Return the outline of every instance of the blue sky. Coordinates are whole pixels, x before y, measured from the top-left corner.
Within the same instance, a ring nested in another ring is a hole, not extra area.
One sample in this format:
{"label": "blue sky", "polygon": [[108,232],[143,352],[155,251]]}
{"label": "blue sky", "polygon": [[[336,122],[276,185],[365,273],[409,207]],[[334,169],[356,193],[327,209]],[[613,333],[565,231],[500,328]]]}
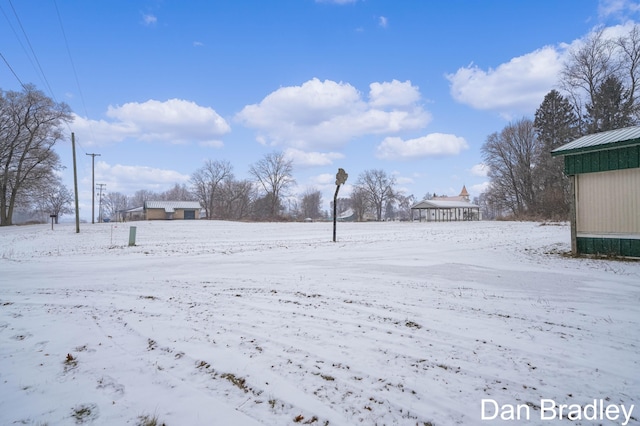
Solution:
{"label": "blue sky", "polygon": [[[479,195],[488,182],[479,150],[489,134],[502,130],[512,120],[532,116],[546,94],[557,85],[558,75],[569,48],[584,39],[596,26],[606,26],[612,34],[621,32],[640,17],[639,3],[622,0],[551,0],[521,1],[273,0],[159,1],[0,0],[0,50],[6,62],[0,62],[0,89],[21,90],[20,82],[32,83],[55,100],[69,104],[76,117],[67,130],[76,134],[79,175],[81,218],[91,218],[91,157],[86,153],[96,153],[95,182],[106,184],[106,190],[130,195],[142,188],[160,192],[185,182],[208,159],[230,161],[237,179],[248,178],[248,167],[270,152],[283,150],[294,162],[295,194],[314,187],[322,191],[326,209],[333,196],[337,168],[344,168],[350,176],[340,196],[347,196],[358,175],[368,169],[382,169],[396,177],[399,189],[420,199],[427,193],[456,195],[464,184],[473,197]],[[69,189],[73,187],[71,143],[67,140],[56,146],[65,167],[62,178]]]}

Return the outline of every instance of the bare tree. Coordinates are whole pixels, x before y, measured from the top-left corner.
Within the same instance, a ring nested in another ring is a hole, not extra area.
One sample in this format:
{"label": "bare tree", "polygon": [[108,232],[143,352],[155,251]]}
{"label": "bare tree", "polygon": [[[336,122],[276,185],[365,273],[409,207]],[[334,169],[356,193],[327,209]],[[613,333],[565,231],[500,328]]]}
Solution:
{"label": "bare tree", "polygon": [[397,217],[401,220],[409,220],[411,217],[411,207],[416,203],[416,199],[413,194],[406,196],[402,194],[396,194],[396,200],[398,204]]}
{"label": "bare tree", "polygon": [[353,210],[355,216],[355,220],[359,221],[363,221],[367,212],[368,208],[368,203],[366,195],[364,189],[356,185],[353,187],[349,201],[349,205]]}
{"label": "bare tree", "polygon": [[[607,112],[606,108],[592,108],[602,102],[597,99],[602,94],[603,88],[617,79],[624,88],[624,101],[623,110],[632,112],[634,125],[640,118],[640,104],[638,98],[640,94],[640,26],[636,23],[628,33],[615,39],[607,37],[604,27],[592,33],[586,41],[570,52],[561,72],[560,86],[567,94],[580,120],[588,118],[591,123],[598,123],[608,118],[600,115]],[[593,130],[593,128],[587,128],[581,120],[581,126],[582,134]],[[591,110],[587,111],[589,105]]]}
{"label": "bare tree", "polygon": [[21,198],[28,197],[30,191],[36,191],[42,182],[47,179],[53,179],[52,172],[60,167],[59,157],[53,149],[56,143],[63,139],[62,125],[73,120],[67,104],[55,102],[36,89],[33,85],[26,85],[22,92],[0,92],[0,226],[11,225],[14,208]]}
{"label": "bare tree", "polygon": [[73,193],[58,180],[54,185],[51,185],[41,193],[41,197],[38,201],[39,210],[46,215],[54,214],[55,216],[54,220],[56,224],[59,222],[59,218],[65,214],[71,214],[74,210],[72,206],[74,199]]}
{"label": "bare tree", "polygon": [[222,184],[217,192],[216,200],[217,214],[221,219],[241,220],[250,216],[252,204],[255,199],[255,192],[253,183],[247,180],[235,181],[237,180],[225,180]]}
{"label": "bare tree", "polygon": [[148,190],[143,189],[135,192],[134,195],[129,198],[130,203],[128,204],[132,207],[140,207],[144,206],[145,202],[151,200],[157,200],[160,198],[159,194]]}
{"label": "bare tree", "polygon": [[160,194],[160,200],[167,201],[196,201],[196,197],[194,195],[185,184],[179,185],[181,184],[176,183],[172,188]]}
{"label": "bare tree", "polygon": [[192,190],[196,197],[201,203],[205,210],[206,217],[210,219],[214,216],[214,203],[216,199],[218,189],[225,180],[233,179],[232,165],[228,161],[218,160],[207,160],[203,166],[194,172],[191,178],[191,182]]}
{"label": "bare tree", "polygon": [[394,188],[395,180],[395,176],[388,176],[384,170],[378,169],[367,170],[360,174],[355,186],[361,190],[368,204],[374,209],[377,220],[382,220],[383,207],[389,202],[394,201],[396,193]]}
{"label": "bare tree", "polygon": [[621,80],[626,83],[629,93],[629,101],[632,107],[636,120],[640,119],[640,105],[638,101],[640,94],[640,26],[636,23],[627,36],[620,37],[615,41],[620,53],[620,60]]}
{"label": "bare tree", "polygon": [[275,152],[266,155],[260,160],[249,168],[249,172],[255,179],[257,184],[264,194],[263,199],[267,211],[270,218],[274,218],[278,216],[281,208],[281,198],[286,195],[288,188],[295,183],[293,176],[293,165],[292,160],[287,160],[282,152]]}
{"label": "bare tree", "polygon": [[129,209],[129,198],[125,195],[121,193],[117,192],[110,192],[104,197],[102,202],[105,216],[118,220],[122,219],[125,210]]}
{"label": "bare tree", "polygon": [[568,59],[562,67],[560,86],[569,94],[575,108],[582,118],[585,103],[591,102],[595,95],[597,90],[606,79],[618,71],[618,65],[615,59],[615,44],[604,36],[604,27],[592,33],[584,44],[575,50],[569,52]]}
{"label": "bare tree", "polygon": [[501,132],[490,135],[481,150],[485,164],[489,167],[489,176],[491,183],[488,196],[488,200],[508,209],[517,217],[521,217],[528,213],[534,212],[536,199],[533,172],[535,164],[535,155],[538,150],[537,145],[537,139],[532,120],[524,118],[516,122],[508,124]]}
{"label": "bare tree", "polygon": [[301,205],[301,213],[304,218],[309,218],[314,219],[318,218],[322,216],[321,210],[322,200],[322,194],[318,189],[314,188],[309,188],[302,194]]}

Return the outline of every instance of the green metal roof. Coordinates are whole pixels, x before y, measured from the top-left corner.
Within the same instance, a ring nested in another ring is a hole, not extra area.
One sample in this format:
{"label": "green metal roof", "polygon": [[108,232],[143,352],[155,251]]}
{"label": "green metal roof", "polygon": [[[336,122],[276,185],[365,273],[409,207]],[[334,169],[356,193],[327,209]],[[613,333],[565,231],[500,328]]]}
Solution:
{"label": "green metal roof", "polygon": [[598,133],[587,135],[573,141],[553,150],[550,155],[554,156],[569,155],[579,153],[617,148],[625,146],[640,144],[640,126],[631,127]]}

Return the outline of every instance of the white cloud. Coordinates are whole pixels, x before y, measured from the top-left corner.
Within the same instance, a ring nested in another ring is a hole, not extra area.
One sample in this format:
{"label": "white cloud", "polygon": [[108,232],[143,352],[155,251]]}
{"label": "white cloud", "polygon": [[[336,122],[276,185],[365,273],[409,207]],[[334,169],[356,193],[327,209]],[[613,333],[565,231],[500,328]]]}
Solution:
{"label": "white cloud", "polygon": [[322,186],[320,187],[329,186],[335,186],[336,174],[327,173],[323,173],[311,178],[311,182],[316,186]]}
{"label": "white cloud", "polygon": [[100,161],[95,164],[95,178],[97,182],[106,183],[106,192],[120,192],[126,194],[131,194],[138,190],[143,189],[154,191],[165,191],[176,183],[180,184],[187,183],[191,176],[182,174],[176,171],[142,166],[133,166],[117,164],[111,165],[104,161]]}
{"label": "white cloud", "polygon": [[548,46],[519,57],[513,58],[509,62],[500,65],[495,69],[483,70],[473,65],[461,68],[453,74],[449,74],[445,76],[450,82],[450,92],[453,98],[459,102],[480,110],[495,110],[504,114],[515,113],[533,113],[543,100],[545,95],[552,89],[557,82],[562,66],[562,55],[557,49]]}
{"label": "white cloud", "polygon": [[423,128],[431,120],[431,116],[418,103],[419,91],[408,82],[375,83],[371,85],[371,102],[365,101],[360,93],[350,84],[328,80],[322,81],[315,78],[298,86],[282,87],[265,97],[260,103],[246,106],[236,117],[243,125],[258,130],[257,140],[265,144],[286,146],[304,150],[323,150],[342,146],[351,140],[365,135],[386,134]]}
{"label": "white cloud", "polygon": [[464,138],[449,134],[433,133],[426,136],[414,139],[404,140],[398,137],[387,137],[378,146],[376,152],[376,156],[381,159],[394,160],[405,160],[433,156],[456,155],[465,149],[469,148]]}
{"label": "white cloud", "polygon": [[388,18],[384,17],[385,16],[380,16],[378,20],[378,25],[383,28],[387,28],[388,24]]}
{"label": "white cloud", "polygon": [[143,24],[147,26],[155,25],[157,22],[157,17],[153,15],[149,14],[144,14],[142,20],[143,18]]}
{"label": "white cloud", "polygon": [[380,83],[376,82],[370,84],[369,101],[370,105],[374,107],[403,106],[409,106],[418,102],[421,96],[418,87],[412,85],[410,81],[401,82],[394,79],[393,81]]}
{"label": "white cloud", "polygon": [[472,175],[482,177],[486,177],[488,173],[489,169],[485,164],[479,163],[481,164],[477,164],[472,167],[471,166],[470,172]]}
{"label": "white cloud", "polygon": [[333,164],[334,160],[343,159],[344,155],[340,153],[332,152],[325,153],[319,152],[306,152],[293,148],[289,148],[284,151],[286,157],[292,160],[296,166],[300,166],[304,167],[309,166],[324,166]]}
{"label": "white cloud", "polygon": [[207,141],[203,141],[199,142],[199,146],[206,147],[217,148],[221,148],[225,145],[222,141],[218,140],[211,140]]}
{"label": "white cloud", "polygon": [[599,0],[598,11],[600,17],[606,18],[611,16],[616,17],[622,20],[626,20],[629,19],[640,12],[640,4],[635,0]]}
{"label": "white cloud", "polygon": [[475,195],[479,195],[486,191],[490,186],[490,182],[487,181],[482,183],[473,185],[468,188],[469,193],[475,196]]}
{"label": "white cloud", "polygon": [[[555,88],[560,78],[560,73],[569,52],[582,46],[587,39],[593,35],[593,31],[583,37],[567,43],[560,43],[556,46],[547,46],[521,56],[516,57],[494,69],[484,70],[472,64],[445,76],[449,81],[451,96],[457,101],[476,109],[496,111],[510,120],[517,115],[525,114],[532,115],[539,106],[548,92]],[[616,15],[640,12],[640,5],[631,2],[611,0],[601,2],[600,6],[602,15]],[[613,40],[621,36],[628,35],[635,22],[627,20],[625,24],[604,28],[603,38]]]}
{"label": "white cloud", "polygon": [[409,185],[415,183],[415,180],[409,177],[397,175],[396,178],[396,183],[399,185]]}
{"label": "white cloud", "polygon": [[210,146],[223,146],[218,138],[231,130],[229,124],[211,108],[201,106],[189,101],[177,99],[171,99],[164,102],[152,100],[142,103],[134,102],[115,107],[109,106],[106,115],[113,121],[101,120],[90,120],[75,115],[74,126],[75,132],[83,138],[89,145],[101,145],[121,141],[128,138],[134,138],[144,141],[162,141],[176,143],[198,142]]}

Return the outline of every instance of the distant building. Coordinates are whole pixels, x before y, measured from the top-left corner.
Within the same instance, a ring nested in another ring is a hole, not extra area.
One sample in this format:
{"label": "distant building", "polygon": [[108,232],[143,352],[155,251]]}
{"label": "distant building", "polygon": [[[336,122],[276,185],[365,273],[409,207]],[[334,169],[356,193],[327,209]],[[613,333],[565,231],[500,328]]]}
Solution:
{"label": "distant building", "polygon": [[429,200],[424,200],[416,204],[411,207],[412,220],[414,220],[414,211],[417,211],[418,218],[421,222],[424,218],[427,221],[460,221],[481,220],[480,207],[469,202],[469,193],[464,185],[458,196],[445,196],[435,197]]}
{"label": "distant building", "polygon": [[552,156],[564,156],[564,172],[571,180],[571,241],[573,255],[586,254],[609,255],[640,258],[640,127],[629,127],[621,129],[583,136],[552,151]]}
{"label": "distant building", "polygon": [[199,202],[189,201],[146,201],[143,206],[144,216],[146,220],[195,220],[200,218],[201,206]]}
{"label": "distant building", "polygon": [[135,221],[144,220],[144,208],[142,207],[138,207],[125,210],[122,210],[119,212],[120,216],[118,219],[124,222],[129,221]]}

